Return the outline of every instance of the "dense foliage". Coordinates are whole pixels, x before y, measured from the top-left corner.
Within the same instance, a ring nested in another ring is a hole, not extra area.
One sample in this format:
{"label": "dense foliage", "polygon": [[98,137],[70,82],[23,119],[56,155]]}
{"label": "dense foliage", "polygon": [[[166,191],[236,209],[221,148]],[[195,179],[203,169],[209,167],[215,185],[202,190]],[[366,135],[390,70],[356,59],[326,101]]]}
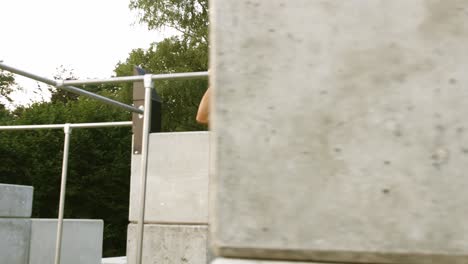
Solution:
{"label": "dense foliage", "polygon": [[[14,79],[13,75],[0,70],[0,99],[1,99],[5,102],[11,102],[10,94],[13,90],[12,87],[14,83]],[[0,103],[0,107],[2,107],[1,101]]]}
{"label": "dense foliage", "polygon": [[[71,139],[65,217],[76,218],[104,219],[105,226],[104,241],[104,256],[116,256],[125,255],[126,235],[128,220],[131,142],[131,128],[103,128],[101,129],[73,129]],[[207,39],[208,11],[207,1],[152,1],[131,1],[130,8],[139,10],[141,22],[146,23],[150,29],[174,28],[182,33],[159,43],[154,43],[146,50],[138,49],[131,51],[126,61],[118,63],[115,69],[116,76],[131,75],[133,66],[138,65],[153,73],[163,73],[205,71],[208,67],[208,43]],[[0,132],[0,183],[31,185],[35,187],[34,194],[33,217],[48,218],[57,218],[64,133],[60,130],[37,130],[33,131],[22,131]],[[10,111],[0,104],[0,125],[79,123],[130,120],[131,115],[123,110],[89,99],[51,88],[52,96],[50,101],[37,103]],[[191,81],[162,81],[156,83],[157,91],[163,99],[163,131],[184,131],[203,130],[207,127],[196,124],[195,119],[198,104],[207,86],[207,80]],[[127,103],[131,103],[131,85],[92,85],[84,88]],[[14,87],[14,77],[6,73],[0,71],[0,97],[9,100],[8,96]],[[74,78],[73,73],[63,70],[55,78]]]}

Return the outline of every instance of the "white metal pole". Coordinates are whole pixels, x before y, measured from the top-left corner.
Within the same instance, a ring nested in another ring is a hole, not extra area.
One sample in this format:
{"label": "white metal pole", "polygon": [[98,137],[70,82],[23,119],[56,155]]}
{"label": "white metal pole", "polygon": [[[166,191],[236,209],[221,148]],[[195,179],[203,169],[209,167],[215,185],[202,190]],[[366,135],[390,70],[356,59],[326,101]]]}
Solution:
{"label": "white metal pole", "polygon": [[[97,79],[75,80],[64,80],[62,85],[76,85],[97,84],[114,83],[135,82],[144,80],[144,76],[138,75],[139,76],[134,76],[116,77],[104,79]],[[208,72],[187,72],[185,73],[158,74],[153,74],[151,78],[154,80],[184,80],[205,78],[208,77]]]}
{"label": "white metal pole", "polygon": [[65,136],[64,141],[63,160],[62,169],[61,185],[60,194],[59,210],[57,230],[56,245],[55,260],[54,264],[60,264],[61,253],[62,239],[63,223],[63,219],[65,199],[66,190],[67,172],[68,167],[69,145],[70,141],[71,129],[70,124],[65,124],[64,128],[64,132]]}
{"label": "white metal pole", "polygon": [[[115,127],[128,126],[132,126],[133,122],[131,121],[123,121],[119,122],[112,122],[90,123],[82,123],[70,124],[71,129],[72,128],[94,128]],[[6,126],[0,126],[0,131],[7,130],[25,130],[48,129],[63,129],[65,126],[65,124],[51,124],[49,125],[28,125]]]}
{"label": "white metal pole", "polygon": [[135,264],[142,264],[143,242],[144,225],[146,190],[147,176],[148,154],[149,140],[151,121],[151,91],[154,86],[151,73],[144,76],[145,97],[144,106],[144,111],[142,143],[141,167],[140,174],[140,189],[139,187],[140,195],[140,207],[138,223],[137,230],[137,245],[136,260]]}

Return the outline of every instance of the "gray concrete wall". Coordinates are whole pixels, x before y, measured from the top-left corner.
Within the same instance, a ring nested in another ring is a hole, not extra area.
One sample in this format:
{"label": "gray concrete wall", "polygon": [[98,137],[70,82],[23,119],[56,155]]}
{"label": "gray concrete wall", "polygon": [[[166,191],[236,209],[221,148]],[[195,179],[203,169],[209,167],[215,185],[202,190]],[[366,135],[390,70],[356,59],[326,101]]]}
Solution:
{"label": "gray concrete wall", "polygon": [[[210,258],[207,248],[207,226],[195,225],[168,225],[146,224],[144,228],[143,255],[142,260],[143,264],[161,263],[168,264],[179,264],[183,263],[196,264],[206,264]],[[136,234],[137,228],[136,224],[130,224],[128,231],[127,254],[127,264],[135,264],[136,244]]]}
{"label": "gray concrete wall", "polygon": [[0,218],[0,264],[28,264],[29,244],[30,239],[31,221],[28,219],[10,218]]}
{"label": "gray concrete wall", "polygon": [[[209,132],[186,132],[184,133],[155,133],[150,135],[149,160],[147,182],[145,222],[150,223],[186,223],[190,224],[197,223],[206,224],[208,216],[208,184]],[[131,184],[130,207],[129,219],[133,222],[138,221],[138,212],[141,159],[141,155],[132,155]]]}
{"label": "gray concrete wall", "polygon": [[[63,231],[61,257],[61,263],[66,264],[101,264],[102,256],[103,232],[103,220],[73,220],[65,219],[63,226]],[[54,263],[56,241],[57,219],[32,219],[31,234],[30,253],[29,264],[41,264]]]}
{"label": "gray concrete wall", "polygon": [[32,209],[33,195],[33,187],[16,185],[0,184],[0,218],[6,218],[10,217],[17,218],[26,218],[31,216]]}
{"label": "gray concrete wall", "polygon": [[465,263],[468,256],[467,194],[468,146],[467,68],[468,64],[468,6],[465,1],[405,0],[336,0],[314,1],[256,0],[244,1],[212,0],[212,68],[214,75],[215,98],[213,118],[213,169],[211,221],[213,244],[219,255],[233,257],[383,263]]}

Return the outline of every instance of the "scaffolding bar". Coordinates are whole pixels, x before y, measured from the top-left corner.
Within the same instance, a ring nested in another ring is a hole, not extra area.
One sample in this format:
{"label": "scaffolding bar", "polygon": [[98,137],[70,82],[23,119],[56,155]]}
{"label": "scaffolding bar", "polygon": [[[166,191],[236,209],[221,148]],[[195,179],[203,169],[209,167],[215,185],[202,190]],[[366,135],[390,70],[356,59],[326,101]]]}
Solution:
{"label": "scaffolding bar", "polygon": [[[49,125],[28,125],[6,126],[0,126],[0,131],[15,130],[25,130],[48,129],[61,129],[65,128],[66,124],[51,124]],[[108,127],[131,126],[132,126],[133,122],[131,121],[124,121],[120,122],[115,122],[93,123],[85,123],[69,124],[70,128],[91,128]]]}
{"label": "scaffolding bar", "polygon": [[61,263],[61,256],[62,240],[63,226],[64,212],[65,202],[66,188],[68,168],[69,153],[70,137],[72,129],[70,124],[65,124],[64,129],[64,135],[65,133],[64,141],[64,145],[62,165],[62,170],[61,183],[59,203],[59,211],[57,228],[56,239],[56,243],[54,263],[59,264]]}
{"label": "scaffolding bar", "polygon": [[53,80],[33,74],[19,69],[12,67],[0,62],[0,68],[7,71],[42,82],[73,93],[86,96],[103,102],[112,105],[125,109],[129,111],[138,113],[143,114],[143,111],[139,109],[134,107],[108,98],[88,91],[71,86],[66,85],[64,81],[57,81]]}
{"label": "scaffolding bar", "polygon": [[[116,77],[105,79],[98,79],[76,80],[64,80],[63,83],[65,85],[77,85],[96,84],[111,83],[134,82],[141,82],[144,80],[144,76],[140,75],[141,76],[136,76]],[[152,74],[151,77],[152,80],[180,80],[195,79],[204,78],[208,77],[208,72],[190,72],[186,73],[162,74]]]}
{"label": "scaffolding bar", "polygon": [[144,235],[144,226],[145,212],[146,194],[147,178],[148,164],[149,142],[150,129],[151,125],[151,106],[152,102],[151,97],[151,91],[154,87],[154,82],[153,82],[150,74],[146,74],[148,75],[144,75],[145,99],[144,104],[145,113],[143,118],[142,146],[141,166],[140,171],[140,185],[139,216],[137,226],[137,246],[136,259],[135,264],[142,264],[143,243]]}

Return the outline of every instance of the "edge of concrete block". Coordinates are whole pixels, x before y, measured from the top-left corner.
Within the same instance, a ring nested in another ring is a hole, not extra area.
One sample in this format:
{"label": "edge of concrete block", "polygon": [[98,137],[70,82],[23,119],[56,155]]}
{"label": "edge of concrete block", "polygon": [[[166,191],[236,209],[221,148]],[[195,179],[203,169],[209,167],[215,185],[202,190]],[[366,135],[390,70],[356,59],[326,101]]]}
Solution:
{"label": "edge of concrete block", "polygon": [[212,249],[217,256],[230,259],[232,258],[247,259],[261,259],[283,261],[290,261],[299,262],[297,261],[313,262],[350,263],[362,263],[385,264],[404,263],[418,264],[437,263],[466,264],[468,255],[450,255],[442,253],[410,252],[383,252],[361,251],[333,250],[308,250],[300,249],[246,248],[227,247],[212,245]]}
{"label": "edge of concrete block", "polygon": [[[210,263],[213,264],[321,264],[317,262],[306,262],[288,261],[268,260],[263,260],[247,259],[243,259],[223,258],[217,258]],[[344,264],[342,263],[335,263],[338,264]]]}

